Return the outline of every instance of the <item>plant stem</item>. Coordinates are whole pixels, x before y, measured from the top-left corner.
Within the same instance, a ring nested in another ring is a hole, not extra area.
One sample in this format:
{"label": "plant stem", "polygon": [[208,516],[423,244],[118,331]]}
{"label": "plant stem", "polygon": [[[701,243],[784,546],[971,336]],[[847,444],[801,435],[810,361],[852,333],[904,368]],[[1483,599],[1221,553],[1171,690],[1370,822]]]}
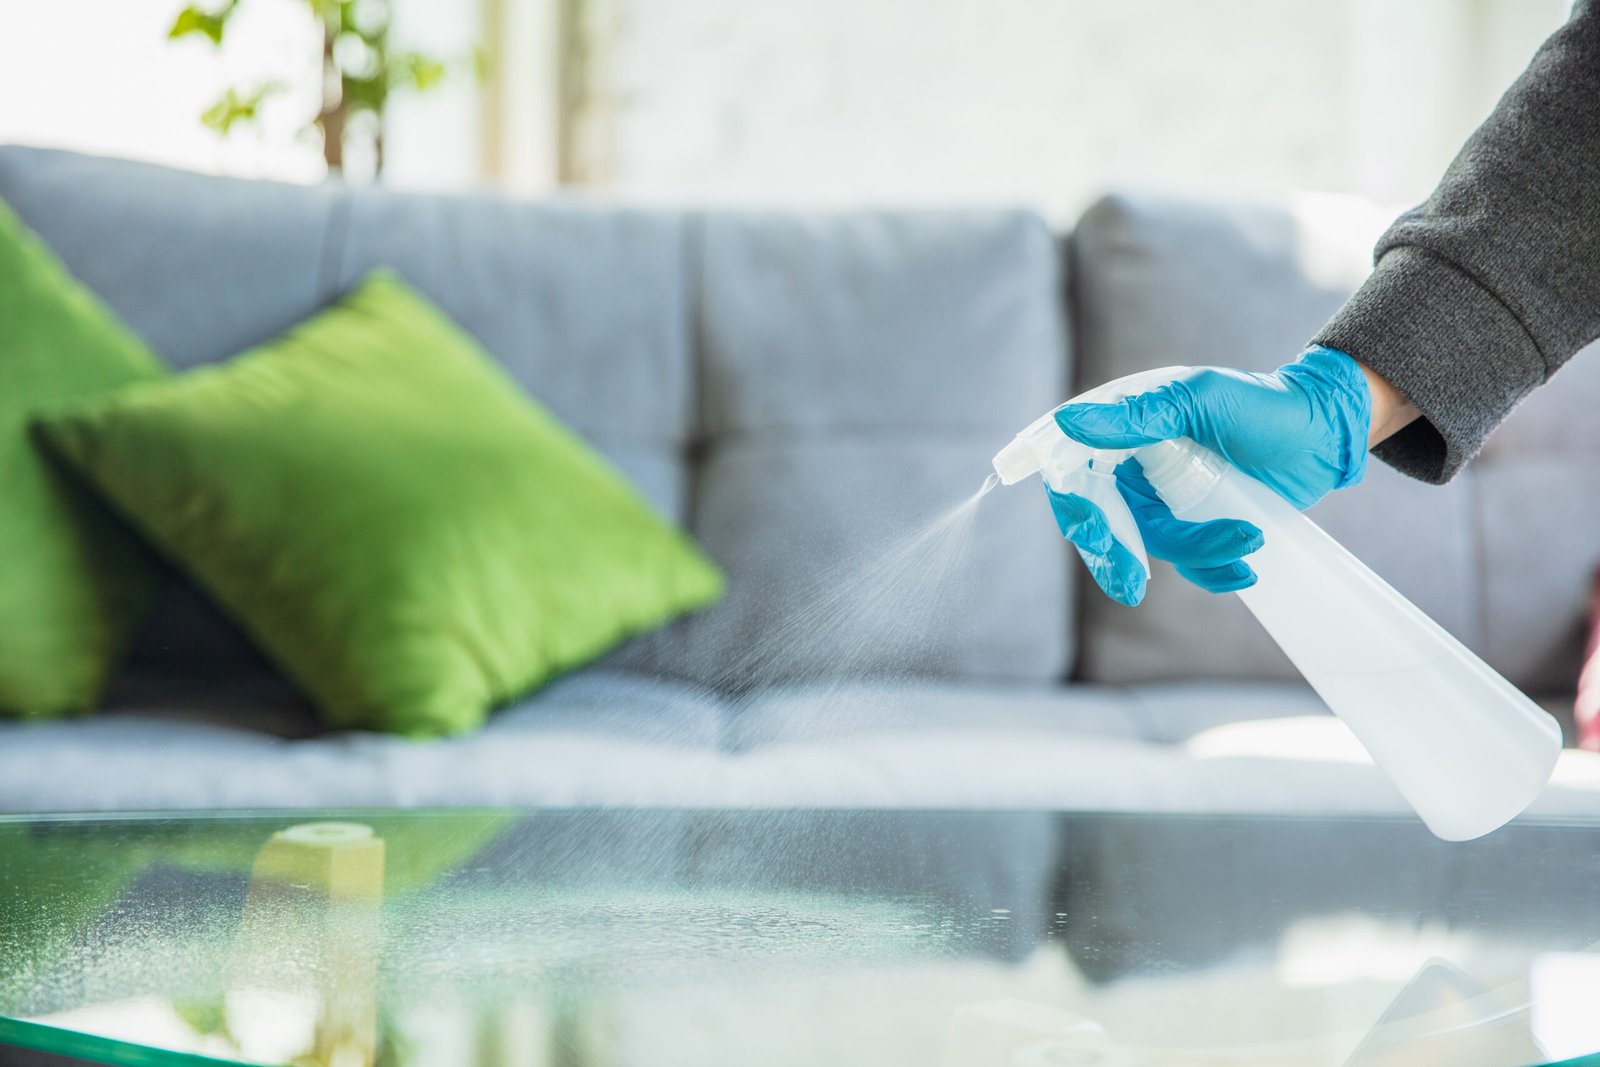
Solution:
{"label": "plant stem", "polygon": [[334,59],[335,28],[324,22],[322,106],[317,121],[323,133],[323,153],[330,175],[342,174],[344,133],[346,128],[347,108],[340,86],[342,81]]}

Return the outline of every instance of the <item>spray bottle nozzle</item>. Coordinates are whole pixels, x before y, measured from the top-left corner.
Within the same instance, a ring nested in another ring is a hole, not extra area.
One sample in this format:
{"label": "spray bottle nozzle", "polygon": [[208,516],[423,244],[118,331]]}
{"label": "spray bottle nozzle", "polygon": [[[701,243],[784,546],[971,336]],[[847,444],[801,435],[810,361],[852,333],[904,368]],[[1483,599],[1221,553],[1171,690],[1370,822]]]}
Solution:
{"label": "spray bottle nozzle", "polygon": [[1058,480],[1074,468],[1087,464],[1094,455],[1089,448],[1067,437],[1055,422],[1053,410],[1036,419],[993,457],[993,468],[1003,484],[1013,485],[1036,473],[1043,474],[1047,481]]}
{"label": "spray bottle nozzle", "polygon": [[993,463],[994,470],[1001,483],[1009,486],[1017,483],[1039,471],[1041,466],[1030,441],[1021,435],[1015,438],[994,456]]}

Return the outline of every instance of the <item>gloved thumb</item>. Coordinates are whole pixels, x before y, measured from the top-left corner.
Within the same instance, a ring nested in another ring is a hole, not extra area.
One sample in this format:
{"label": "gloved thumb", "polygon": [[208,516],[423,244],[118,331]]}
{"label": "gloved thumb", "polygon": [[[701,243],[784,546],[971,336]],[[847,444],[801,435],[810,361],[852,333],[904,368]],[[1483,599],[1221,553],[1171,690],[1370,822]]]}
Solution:
{"label": "gloved thumb", "polygon": [[1091,447],[1110,449],[1132,448],[1190,435],[1189,420],[1183,405],[1167,389],[1157,389],[1112,403],[1078,403],[1064,405],[1054,413],[1056,423],[1069,437]]}

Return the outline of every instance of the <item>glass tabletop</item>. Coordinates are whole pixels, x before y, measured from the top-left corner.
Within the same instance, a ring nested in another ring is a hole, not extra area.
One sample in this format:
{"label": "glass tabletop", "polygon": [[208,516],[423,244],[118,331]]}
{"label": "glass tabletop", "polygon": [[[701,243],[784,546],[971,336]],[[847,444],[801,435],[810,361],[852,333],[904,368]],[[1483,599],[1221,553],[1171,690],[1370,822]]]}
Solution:
{"label": "glass tabletop", "polygon": [[32,1049],[24,1063],[547,1066],[576,1067],[864,1064],[955,1067],[1174,1064],[1527,1064],[1582,1060],[1600,1048],[1600,823],[1519,822],[1481,841],[1447,845],[1410,820],[1101,815],[1045,812],[613,811],[414,811],[0,818],[0,1048]]}

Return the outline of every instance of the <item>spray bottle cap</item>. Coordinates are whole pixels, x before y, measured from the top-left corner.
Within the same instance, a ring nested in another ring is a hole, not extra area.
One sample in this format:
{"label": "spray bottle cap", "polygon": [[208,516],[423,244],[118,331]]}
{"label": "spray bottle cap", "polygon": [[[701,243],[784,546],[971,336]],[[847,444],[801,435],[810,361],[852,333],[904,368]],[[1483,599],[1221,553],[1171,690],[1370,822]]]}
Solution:
{"label": "spray bottle cap", "polygon": [[1067,437],[1056,424],[1053,411],[1042,416],[1023,430],[993,458],[993,468],[1003,484],[1012,485],[1036,473],[1059,476],[1089,462],[1094,453],[1091,449]]}
{"label": "spray bottle cap", "polygon": [[[1130,454],[1131,450],[1094,450],[1066,436],[1055,422],[1054,409],[1031,423],[993,458],[993,468],[1004,485],[1013,485],[1035,473],[1044,473],[1048,482],[1053,478],[1059,482],[1069,472],[1094,461],[1096,468],[1109,471]],[[1067,403],[1109,403],[1169,383],[1185,370],[1180,367],[1165,367],[1130,375],[1079,394]]]}

